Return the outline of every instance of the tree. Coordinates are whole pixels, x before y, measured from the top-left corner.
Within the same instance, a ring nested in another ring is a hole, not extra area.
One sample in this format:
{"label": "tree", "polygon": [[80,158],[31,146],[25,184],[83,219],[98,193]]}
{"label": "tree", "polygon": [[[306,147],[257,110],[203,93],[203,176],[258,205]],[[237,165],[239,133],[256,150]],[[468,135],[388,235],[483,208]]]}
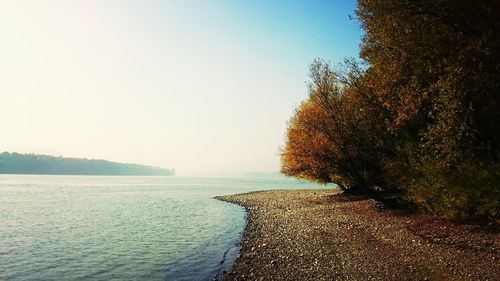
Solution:
{"label": "tree", "polygon": [[328,63],[317,59],[311,66],[310,73],[311,78],[309,99],[300,106],[290,121],[287,136],[287,141],[282,156],[282,172],[288,175],[300,177],[321,182],[333,182],[338,184],[344,191],[374,195],[381,190],[390,190],[390,186],[384,182],[384,169],[382,160],[386,151],[384,138],[386,134],[381,112],[382,108],[374,98],[366,91],[370,90],[364,85],[363,72],[359,66],[351,60],[347,60],[339,71],[333,71]]}
{"label": "tree", "polygon": [[422,209],[452,217],[469,217],[498,218],[500,214],[500,80],[500,1],[486,0],[358,0],[357,15],[365,31],[360,54],[365,63],[363,69],[350,60],[338,71],[333,71],[327,63],[316,61],[311,65],[311,83],[309,99],[300,106],[291,120],[282,159],[284,173],[323,182],[337,182],[345,191],[365,193],[380,198],[380,191],[414,203]]}
{"label": "tree", "polygon": [[389,112],[388,129],[395,137],[394,162],[405,163],[410,179],[400,181],[408,192],[408,198],[428,210],[448,213],[452,216],[498,216],[500,174],[499,170],[500,142],[500,79],[499,53],[500,43],[498,15],[500,11],[500,2],[489,0],[470,1],[462,0],[359,0],[357,14],[366,32],[362,44],[361,56],[368,64],[367,78],[374,93]]}

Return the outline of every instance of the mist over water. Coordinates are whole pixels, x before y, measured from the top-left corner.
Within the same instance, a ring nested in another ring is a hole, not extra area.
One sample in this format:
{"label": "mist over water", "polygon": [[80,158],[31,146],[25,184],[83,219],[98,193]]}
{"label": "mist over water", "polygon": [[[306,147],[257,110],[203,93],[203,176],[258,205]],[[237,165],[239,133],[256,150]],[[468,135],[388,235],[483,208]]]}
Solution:
{"label": "mist over water", "polygon": [[213,199],[214,196],[266,189],[320,187],[308,183],[287,179],[144,177],[42,176],[0,175],[0,280],[81,280],[85,279],[118,280],[207,280],[230,268],[238,251],[237,245],[245,225],[245,213],[241,207]]}

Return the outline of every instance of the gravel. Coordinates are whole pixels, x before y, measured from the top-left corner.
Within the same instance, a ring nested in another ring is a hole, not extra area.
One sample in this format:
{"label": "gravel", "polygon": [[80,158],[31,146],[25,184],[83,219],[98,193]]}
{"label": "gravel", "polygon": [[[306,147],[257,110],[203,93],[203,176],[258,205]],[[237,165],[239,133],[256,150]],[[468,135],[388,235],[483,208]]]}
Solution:
{"label": "gravel", "polygon": [[387,210],[378,210],[374,201],[368,199],[348,197],[333,190],[278,190],[216,197],[217,199],[242,205],[248,212],[248,222],[244,237],[241,243],[241,251],[232,270],[224,275],[223,280],[500,280],[500,234],[498,230],[498,223],[491,225],[459,224],[426,215],[404,214]]}

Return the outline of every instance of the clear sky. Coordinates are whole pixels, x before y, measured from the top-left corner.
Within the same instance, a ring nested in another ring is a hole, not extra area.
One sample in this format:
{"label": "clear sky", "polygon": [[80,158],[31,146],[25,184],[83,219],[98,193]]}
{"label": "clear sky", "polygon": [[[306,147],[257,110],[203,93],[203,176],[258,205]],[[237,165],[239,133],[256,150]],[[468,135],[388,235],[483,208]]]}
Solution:
{"label": "clear sky", "polygon": [[0,0],[0,150],[103,159],[152,165],[168,168],[175,167],[179,175],[201,175],[229,173],[279,171],[279,147],[283,144],[287,121],[300,101],[307,97],[307,68],[314,58],[320,57],[335,63],[346,57],[358,57],[361,33],[359,23],[347,17],[354,14],[355,1],[345,0],[317,1],[273,1],[269,0],[235,1],[184,0],[174,1],[116,0],[48,1]]}

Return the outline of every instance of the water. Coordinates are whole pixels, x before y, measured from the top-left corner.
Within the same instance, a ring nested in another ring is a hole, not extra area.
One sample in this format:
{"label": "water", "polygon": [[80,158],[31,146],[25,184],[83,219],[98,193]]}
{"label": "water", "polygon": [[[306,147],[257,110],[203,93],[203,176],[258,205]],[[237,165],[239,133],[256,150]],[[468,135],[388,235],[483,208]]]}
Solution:
{"label": "water", "polygon": [[319,187],[299,181],[283,179],[149,177],[43,176],[0,175],[0,280],[209,280],[230,268],[238,252],[238,242],[245,227],[245,213],[241,207],[212,199],[213,196],[265,189]]}

